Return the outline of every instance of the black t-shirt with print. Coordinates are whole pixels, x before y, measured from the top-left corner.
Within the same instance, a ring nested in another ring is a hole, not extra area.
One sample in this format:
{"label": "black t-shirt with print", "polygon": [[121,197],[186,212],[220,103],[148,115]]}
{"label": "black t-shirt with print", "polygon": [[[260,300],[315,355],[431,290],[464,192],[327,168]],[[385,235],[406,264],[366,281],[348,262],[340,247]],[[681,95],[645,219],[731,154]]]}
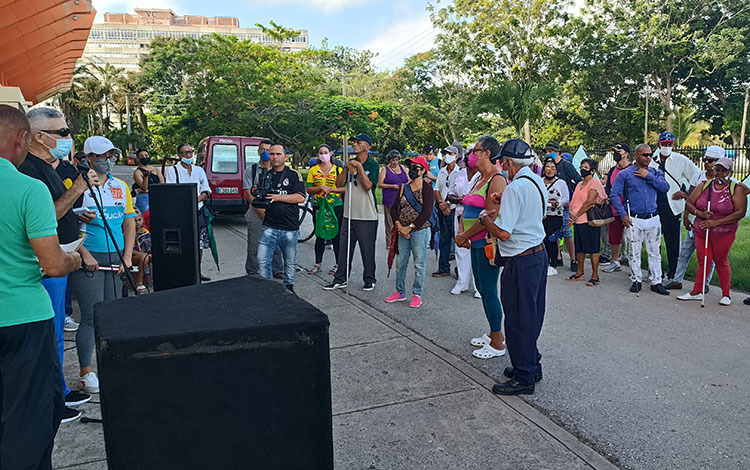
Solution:
{"label": "black t-shirt with print", "polygon": [[[295,231],[299,229],[299,208],[297,203],[274,202],[269,205],[265,212],[265,216],[263,220],[263,225],[276,229],[290,231]],[[281,172],[274,172],[271,182],[271,193],[278,194],[305,194],[305,186],[299,174],[294,170],[285,167]]]}
{"label": "black t-shirt with print", "polygon": [[[54,202],[66,193],[67,189],[59,175],[49,164],[32,154],[28,154],[26,158],[19,168],[20,172],[28,176],[41,181],[47,186],[51,195]],[[61,219],[57,221],[57,231],[59,242],[63,244],[69,243],[78,239],[80,235],[79,222],[72,210],[69,210]]]}

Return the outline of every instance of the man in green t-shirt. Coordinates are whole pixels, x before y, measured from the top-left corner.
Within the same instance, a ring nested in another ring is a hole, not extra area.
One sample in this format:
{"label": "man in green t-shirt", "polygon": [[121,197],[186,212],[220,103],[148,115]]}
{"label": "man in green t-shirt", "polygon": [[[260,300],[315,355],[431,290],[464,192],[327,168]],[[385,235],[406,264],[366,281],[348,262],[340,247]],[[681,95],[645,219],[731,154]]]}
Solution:
{"label": "man in green t-shirt", "polygon": [[[337,187],[348,187],[344,197],[344,211],[340,234],[338,263],[338,268],[333,281],[323,288],[329,290],[347,287],[348,269],[347,261],[350,261],[356,244],[359,243],[363,266],[363,290],[370,291],[374,289],[376,281],[375,274],[375,244],[377,236],[378,216],[375,194],[375,190],[379,176],[380,168],[377,162],[368,155],[373,141],[367,134],[360,134],[353,138],[352,146],[356,157],[348,161],[343,170],[337,178],[336,183]],[[353,179],[351,185],[346,184],[349,178]],[[348,242],[348,233],[351,233],[351,243]],[[350,247],[347,255],[347,246]]]}
{"label": "man in green t-shirt", "polygon": [[0,199],[4,204],[4,213],[0,220],[0,332],[0,415],[3,421],[0,436],[0,468],[51,469],[51,456],[54,439],[65,406],[53,319],[54,314],[49,296],[41,283],[42,269],[48,276],[63,276],[82,266],[79,253],[64,253],[59,246],[55,209],[49,190],[42,182],[22,174],[17,170],[27,155],[30,139],[30,125],[26,116],[14,107],[0,104]]}

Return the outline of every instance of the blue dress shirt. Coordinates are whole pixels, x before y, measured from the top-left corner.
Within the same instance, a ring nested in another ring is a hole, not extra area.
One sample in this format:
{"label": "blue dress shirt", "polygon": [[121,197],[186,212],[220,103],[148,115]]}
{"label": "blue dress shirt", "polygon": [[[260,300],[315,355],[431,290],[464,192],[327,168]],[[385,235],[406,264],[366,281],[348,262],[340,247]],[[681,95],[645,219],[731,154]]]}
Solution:
{"label": "blue dress shirt", "polygon": [[662,171],[651,167],[647,167],[648,175],[644,179],[635,174],[639,168],[635,165],[631,165],[617,175],[610,194],[611,203],[617,215],[623,218],[629,214],[619,195],[625,195],[624,199],[629,203],[631,215],[649,215],[657,212],[657,193],[667,193],[669,186]]}

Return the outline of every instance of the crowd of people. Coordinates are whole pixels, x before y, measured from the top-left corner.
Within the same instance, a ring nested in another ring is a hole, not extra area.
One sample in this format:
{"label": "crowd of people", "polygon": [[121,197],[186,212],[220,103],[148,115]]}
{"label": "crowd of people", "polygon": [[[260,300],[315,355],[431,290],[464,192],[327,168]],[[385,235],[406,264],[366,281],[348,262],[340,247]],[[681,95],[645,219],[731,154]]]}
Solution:
{"label": "crowd of people", "polygon": [[[429,249],[439,253],[433,278],[456,278],[449,294],[460,295],[472,288],[487,318],[487,331],[466,340],[476,347],[472,356],[483,360],[509,355],[512,364],[503,371],[508,380],[494,385],[496,394],[531,394],[543,376],[537,341],[544,321],[547,278],[560,274],[566,250],[572,273],[565,278],[594,288],[604,282],[600,275],[620,272],[625,258],[630,269],[631,291],[639,295],[644,281],[659,296],[681,289],[689,260],[697,250],[698,269],[694,286],[676,299],[704,301],[711,275],[717,271],[721,292],[720,305],[731,305],[729,255],[740,220],[746,214],[748,188],[732,177],[734,163],[718,145],[706,148],[701,171],[688,158],[674,151],[674,134],[661,133],[656,151],[641,143],[632,151],[625,142],[612,146],[614,165],[603,175],[596,159],[584,158],[578,171],[556,141],[547,142],[541,159],[525,141],[514,139],[502,143],[487,134],[465,149],[458,141],[440,150],[427,144],[422,155],[405,158],[396,149],[387,153],[383,167],[373,158],[371,136],[361,133],[352,139],[353,159],[338,161],[331,147],[322,144],[306,178],[287,164],[287,148],[266,139],[258,147],[259,161],[245,169],[243,191],[248,202],[246,274],[280,279],[292,294],[298,270],[299,205],[312,198],[316,239],[313,262],[307,275],[332,275],[324,290],[347,289],[357,244],[362,266],[362,290],[372,291],[376,284],[376,248],[379,220],[377,189],[382,189],[383,240],[388,251],[388,267],[396,263],[394,292],[382,300],[388,303],[404,302],[414,309],[423,305]],[[47,468],[57,426],[81,417],[77,408],[100,390],[92,362],[94,345],[93,312],[96,303],[122,296],[122,274],[132,270],[134,290],[142,292],[150,263],[149,185],[164,183],[196,184],[199,247],[209,248],[205,202],[212,192],[203,169],[195,164],[194,149],[187,143],[177,147],[180,162],[164,171],[152,166],[148,150],[137,150],[133,189],[111,174],[120,151],[104,136],[88,137],[76,159],[69,159],[74,145],[65,116],[52,108],[36,108],[26,115],[9,106],[0,106],[0,195],[8,204],[7,216],[0,220],[0,263],[0,324],[0,369],[3,379],[1,463],[12,468]],[[79,370],[78,385],[71,390],[62,373],[64,331],[75,331]],[[73,298],[80,306],[80,323],[69,318]],[[648,278],[641,271],[641,254],[644,243],[648,261]],[[26,449],[33,440],[36,447],[25,453],[8,452],[16,443]],[[661,243],[666,245],[668,272],[662,273]],[[322,265],[329,245],[334,258],[329,271]],[[407,290],[408,266],[413,265],[414,281]],[[586,275],[586,258],[590,258],[591,274]]]}

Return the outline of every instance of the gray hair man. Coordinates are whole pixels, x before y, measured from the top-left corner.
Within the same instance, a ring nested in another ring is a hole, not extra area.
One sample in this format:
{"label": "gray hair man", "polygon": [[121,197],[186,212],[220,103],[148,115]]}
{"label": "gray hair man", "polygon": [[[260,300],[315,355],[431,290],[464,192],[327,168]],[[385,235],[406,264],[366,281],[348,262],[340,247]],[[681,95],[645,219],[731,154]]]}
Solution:
{"label": "gray hair man", "polygon": [[[542,379],[542,371],[537,343],[544,319],[547,276],[547,258],[543,243],[545,235],[543,224],[547,203],[547,193],[542,179],[528,167],[534,160],[534,154],[529,145],[520,139],[513,139],[504,143],[500,151],[502,167],[512,181],[502,193],[502,202],[497,219],[490,213],[480,219],[491,234],[498,238],[498,249],[504,260],[504,267],[501,277],[501,300],[505,313],[506,342],[512,365],[504,369],[504,375],[511,379],[493,386],[493,392],[503,395],[534,394],[535,383]],[[500,198],[494,193],[492,198]]]}

